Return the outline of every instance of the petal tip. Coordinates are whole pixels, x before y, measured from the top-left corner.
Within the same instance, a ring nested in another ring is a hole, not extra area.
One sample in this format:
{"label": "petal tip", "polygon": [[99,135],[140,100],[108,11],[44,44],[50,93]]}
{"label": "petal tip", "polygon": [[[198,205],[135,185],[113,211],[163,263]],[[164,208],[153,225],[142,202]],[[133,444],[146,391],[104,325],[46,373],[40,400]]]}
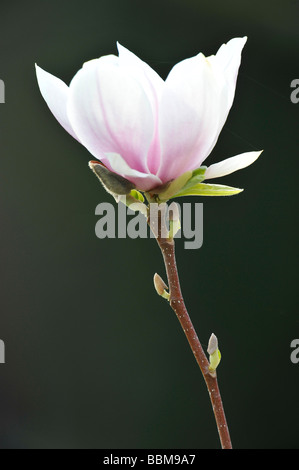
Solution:
{"label": "petal tip", "polygon": [[210,179],[225,176],[234,172],[245,168],[249,166],[257,160],[260,155],[263,151],[253,151],[244,153],[227,159],[211,165],[208,167],[205,173],[205,179]]}
{"label": "petal tip", "polygon": [[264,149],[263,149],[259,151],[254,151],[253,150],[252,155],[255,155],[250,164],[254,163],[260,156],[264,151]]}
{"label": "petal tip", "polygon": [[44,71],[36,62],[35,64],[35,69],[37,77],[41,75]]}

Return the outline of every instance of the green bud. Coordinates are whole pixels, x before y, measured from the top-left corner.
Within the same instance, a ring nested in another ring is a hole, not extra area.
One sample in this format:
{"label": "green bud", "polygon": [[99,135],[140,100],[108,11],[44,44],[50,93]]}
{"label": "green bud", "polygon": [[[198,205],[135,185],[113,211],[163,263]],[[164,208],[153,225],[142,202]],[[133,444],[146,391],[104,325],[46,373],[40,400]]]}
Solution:
{"label": "green bud", "polygon": [[218,348],[218,340],[215,334],[213,332],[209,340],[207,351],[209,354],[209,361],[210,365],[209,366],[209,371],[213,374],[211,375],[215,375],[216,368],[217,368],[220,362],[221,358],[221,354],[219,349]]}

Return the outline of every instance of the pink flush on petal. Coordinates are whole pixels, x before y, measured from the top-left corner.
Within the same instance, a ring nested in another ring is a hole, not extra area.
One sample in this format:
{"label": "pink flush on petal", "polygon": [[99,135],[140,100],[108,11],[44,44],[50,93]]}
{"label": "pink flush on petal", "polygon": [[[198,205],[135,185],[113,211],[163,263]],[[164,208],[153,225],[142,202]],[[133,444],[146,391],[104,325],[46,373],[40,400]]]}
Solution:
{"label": "pink flush on petal", "polygon": [[[51,111],[62,126],[76,139],[97,159],[104,163],[107,168],[132,182],[140,191],[149,191],[201,166],[213,149],[233,103],[238,72],[241,60],[241,53],[247,38],[236,38],[221,46],[216,55],[206,57],[201,53],[194,57],[182,61],[173,67],[165,81],[148,65],[127,49],[118,43],[119,56],[109,55],[85,63],[72,80],[69,86],[36,65],[37,78],[41,93]],[[260,152],[248,152],[226,160],[207,169],[207,178],[212,178],[227,174],[249,165],[256,159]]]}

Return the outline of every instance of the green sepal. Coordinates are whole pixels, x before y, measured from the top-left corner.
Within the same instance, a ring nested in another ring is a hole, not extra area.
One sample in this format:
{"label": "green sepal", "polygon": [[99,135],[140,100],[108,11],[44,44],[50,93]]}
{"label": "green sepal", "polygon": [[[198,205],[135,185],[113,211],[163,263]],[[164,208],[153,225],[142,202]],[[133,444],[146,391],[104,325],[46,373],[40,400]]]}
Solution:
{"label": "green sepal", "polygon": [[200,183],[204,180],[205,176],[205,172],[207,168],[206,165],[195,170],[193,170],[191,178],[187,181],[185,185],[173,195],[173,197],[177,197],[177,193],[178,194],[191,188]]}
{"label": "green sepal", "polygon": [[[183,188],[184,188],[186,184],[192,177],[192,173],[191,171],[187,171],[174,180],[172,181],[168,184],[167,185],[164,190],[158,192],[158,197],[160,202],[165,202],[169,200],[170,198],[174,197],[175,194]],[[154,193],[154,190],[150,192]]]}
{"label": "green sepal", "polygon": [[228,196],[237,194],[243,191],[243,189],[222,185],[202,183],[198,183],[193,186],[189,186],[189,184],[187,188],[184,188],[173,197],[190,196]]}
{"label": "green sepal", "polygon": [[129,194],[125,195],[121,195],[115,196],[115,199],[117,203],[121,202],[123,203],[132,210],[136,212],[137,211],[141,212],[142,213],[147,217],[147,207],[145,203],[144,205],[144,198],[142,194],[138,191],[134,189],[132,190],[131,190]]}
{"label": "green sepal", "polygon": [[129,195],[130,196],[134,198],[135,198],[136,201],[144,202],[144,198],[142,194],[138,191],[134,189],[132,190],[131,191]]}
{"label": "green sepal", "polygon": [[204,180],[205,174],[207,168],[206,166],[202,166],[197,169],[193,170],[192,175],[192,179],[196,177],[200,179],[201,180],[197,182],[200,182]]}
{"label": "green sepal", "polygon": [[218,366],[221,360],[221,354],[219,349],[217,348],[215,352],[212,353],[209,357],[209,363],[210,361],[209,370],[213,372],[214,372]]}
{"label": "green sepal", "polygon": [[170,298],[170,293],[168,293],[165,289],[164,292],[161,294],[162,298],[166,299],[168,302]]}

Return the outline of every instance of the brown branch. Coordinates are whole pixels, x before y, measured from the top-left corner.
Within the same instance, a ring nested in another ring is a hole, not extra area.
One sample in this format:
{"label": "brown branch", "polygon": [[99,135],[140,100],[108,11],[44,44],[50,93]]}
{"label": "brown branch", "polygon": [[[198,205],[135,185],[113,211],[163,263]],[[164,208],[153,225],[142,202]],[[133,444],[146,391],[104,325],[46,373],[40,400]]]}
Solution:
{"label": "brown branch", "polygon": [[[148,222],[154,234],[162,253],[167,275],[170,295],[169,300],[170,305],[174,311],[182,327],[193,353],[202,373],[207,386],[216,422],[222,449],[232,449],[231,441],[217,379],[216,372],[209,371],[209,362],[201,345],[185,305],[181,290],[175,256],[175,250],[174,239],[161,238],[161,225],[158,221],[159,227],[154,227],[149,218]],[[161,220],[161,216],[158,218]]]}

